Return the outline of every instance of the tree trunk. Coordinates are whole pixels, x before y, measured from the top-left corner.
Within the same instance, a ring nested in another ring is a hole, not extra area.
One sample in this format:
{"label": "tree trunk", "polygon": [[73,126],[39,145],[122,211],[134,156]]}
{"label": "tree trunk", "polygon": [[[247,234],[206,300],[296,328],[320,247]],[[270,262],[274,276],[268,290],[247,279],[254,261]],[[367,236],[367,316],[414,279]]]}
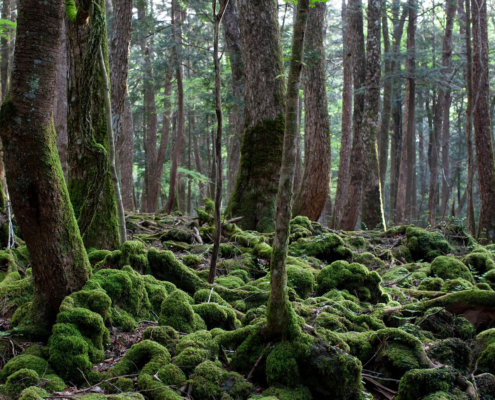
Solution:
{"label": "tree trunk", "polygon": [[489,111],[489,82],[487,18],[487,9],[486,2],[471,1],[472,20],[473,56],[473,121],[479,180],[481,208],[479,217],[478,236],[491,242],[495,240],[495,199],[495,171],[493,147],[491,132],[491,121]]}
{"label": "tree trunk", "polygon": [[395,214],[397,195],[398,179],[399,175],[400,159],[402,144],[402,124],[401,103],[399,93],[395,93],[392,110],[392,118],[393,122],[391,142],[391,149],[390,156],[391,160],[390,179],[390,205],[389,203],[390,211],[389,218],[391,221],[395,221]]}
{"label": "tree trunk", "polygon": [[365,104],[363,122],[362,126],[365,158],[363,166],[364,170],[362,216],[362,221],[368,229],[386,229],[383,207],[382,198],[379,169],[379,162],[377,148],[377,134],[379,130],[380,108],[380,86],[381,64],[381,27],[380,23],[382,2],[378,0],[369,0],[368,5],[368,27],[367,40],[366,83]]}
{"label": "tree trunk", "polygon": [[[293,216],[300,215],[308,217],[312,221],[318,221],[327,200],[329,189],[331,168],[330,129],[326,89],[325,54],[323,43],[324,37],[324,24],[326,13],[326,3],[316,3],[309,11],[307,29],[305,39],[305,52],[308,56],[304,59],[306,66],[304,70],[307,79],[304,85],[305,111],[305,148],[304,171],[299,190],[294,200]],[[298,130],[297,141],[300,136]]]}
{"label": "tree trunk", "polygon": [[293,181],[295,172],[297,127],[299,95],[299,87],[304,55],[304,39],[309,10],[309,0],[299,0],[297,4],[297,16],[294,22],[291,60],[288,79],[285,114],[285,125],[283,155],[279,187],[276,202],[275,234],[271,262],[271,291],[267,309],[267,329],[269,335],[286,337],[294,333],[296,321],[293,320],[295,313],[290,311],[291,304],[288,299],[287,288],[286,257],[287,257],[290,228],[292,192]]}
{"label": "tree trunk", "polygon": [[366,73],[366,63],[364,39],[363,26],[363,13],[361,0],[350,0],[348,11],[348,33],[352,38],[352,47],[349,49],[352,55],[354,92],[353,129],[353,141],[351,153],[350,178],[349,185],[346,197],[340,228],[346,230],[354,230],[358,219],[361,204],[362,186],[364,170],[364,145],[362,132],[362,128],[364,105],[364,93]]}
{"label": "tree trunk", "polygon": [[[195,158],[196,170],[198,173],[202,174],[201,156],[199,146],[198,139],[196,135],[194,133],[193,138],[194,154]],[[199,183],[199,187],[200,199],[203,199],[206,195],[205,190],[204,183],[200,181]]]}
{"label": "tree trunk", "polygon": [[[10,47],[13,33],[9,32],[3,34],[0,40],[1,50],[1,62],[0,66],[1,82],[1,98],[2,102],[5,101],[9,89],[10,73],[11,49]],[[2,0],[2,6],[1,19],[11,20],[11,0]]]}
{"label": "tree trunk", "polygon": [[[99,48],[102,47],[105,60],[108,60],[104,0],[94,3],[91,8],[87,1],[78,0],[74,3],[77,10],[72,20],[66,19],[68,63],[68,116],[69,156],[69,191],[71,200],[86,247],[93,247],[101,249],[116,249],[119,245],[118,217],[107,151],[109,146],[103,88],[102,74],[99,61]],[[87,23],[92,7],[93,13],[90,23]]]}
{"label": "tree trunk", "polygon": [[342,0],[342,15],[343,27],[342,32],[344,48],[343,51],[343,77],[342,100],[341,142],[338,175],[336,196],[333,216],[332,221],[332,227],[336,229],[339,227],[342,211],[347,193],[349,178],[350,159],[352,139],[352,40],[352,36],[350,35],[347,23],[347,10],[345,0]]}
{"label": "tree trunk", "polygon": [[415,116],[415,41],[417,5],[415,0],[408,0],[409,12],[409,16],[407,34],[407,44],[408,54],[406,62],[407,79],[406,83],[404,113],[403,124],[403,135],[399,176],[397,194],[395,217],[396,224],[403,224],[406,220],[410,221],[412,215],[411,210],[412,196],[416,195],[413,191],[413,179],[415,172],[413,168],[415,155],[414,150]]}
{"label": "tree trunk", "polygon": [[63,12],[63,2],[54,0],[40,2],[36,0],[24,0],[19,4],[18,32],[11,89],[1,109],[2,121],[0,132],[3,141],[5,165],[14,212],[28,249],[34,284],[34,296],[29,321],[48,336],[62,300],[68,295],[81,289],[88,279],[91,270],[70,201],[56,147],[56,136],[52,116]]}
{"label": "tree trunk", "polygon": [[134,130],[132,112],[132,107],[127,96],[125,103],[125,109],[122,124],[122,131],[123,141],[119,158],[120,162],[121,178],[122,194],[124,210],[129,211],[134,211],[135,207],[133,195],[133,163],[134,141]]}
{"label": "tree trunk", "polygon": [[303,175],[303,167],[302,163],[303,155],[303,151],[301,143],[303,139],[301,135],[302,112],[303,104],[303,100],[300,95],[298,103],[298,126],[297,131],[298,135],[296,139],[296,164],[295,169],[294,183],[293,187],[294,193],[298,193],[301,186],[302,179]]}
{"label": "tree trunk", "polygon": [[[128,0],[113,0],[112,28],[110,46],[110,79],[111,83],[112,125],[116,143],[123,145],[126,138],[123,129],[123,122],[125,117],[126,107],[127,85],[129,53],[132,25],[132,2]],[[129,205],[132,204],[127,197],[130,192],[122,190],[123,194],[124,208],[129,211]]]}
{"label": "tree trunk", "polygon": [[56,83],[55,94],[54,113],[54,119],[55,129],[57,133],[57,146],[60,160],[65,179],[67,180],[68,174],[68,159],[67,148],[68,144],[67,125],[67,56],[66,41],[65,26],[63,23],[62,27],[60,53],[58,57],[58,63]]}
{"label": "tree trunk", "polygon": [[[222,22],[224,33],[225,42],[229,57],[232,76],[232,91],[234,106],[230,113],[229,120],[229,124],[231,127],[231,142],[229,148],[229,162],[227,176],[227,191],[230,196],[234,188],[240,160],[240,151],[244,126],[244,109],[243,105],[244,101],[243,93],[244,85],[244,66],[242,58],[240,30],[239,25],[239,18],[237,8],[237,0],[230,0],[223,17]],[[226,0],[221,0],[220,4],[223,5]]]}
{"label": "tree trunk", "polygon": [[283,76],[284,71],[282,47],[277,16],[277,2],[273,0],[238,0],[240,30],[241,34],[242,56],[245,69],[245,85],[244,89],[245,107],[245,130],[243,136],[240,165],[235,186],[228,203],[226,214],[244,217],[239,225],[244,229],[250,229],[262,232],[274,231],[275,205],[283,148],[284,116],[284,98],[285,88]]}
{"label": "tree trunk", "polygon": [[443,79],[446,86],[444,90],[443,115],[442,144],[442,190],[441,213],[442,218],[446,217],[448,210],[448,203],[450,196],[450,183],[449,152],[450,115],[451,95],[449,84],[450,84],[450,76],[451,70],[450,66],[452,55],[452,37],[454,20],[456,12],[457,5],[455,0],[447,0],[446,9],[446,27],[443,42],[442,59]]}

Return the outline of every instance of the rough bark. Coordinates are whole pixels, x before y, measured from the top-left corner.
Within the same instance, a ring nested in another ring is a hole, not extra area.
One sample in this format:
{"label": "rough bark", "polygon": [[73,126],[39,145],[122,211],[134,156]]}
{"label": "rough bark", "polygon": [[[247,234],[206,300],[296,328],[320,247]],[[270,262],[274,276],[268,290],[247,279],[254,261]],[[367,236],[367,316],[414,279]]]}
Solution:
{"label": "rough bark", "polygon": [[230,197],[226,211],[228,215],[244,217],[240,224],[243,229],[253,229],[262,232],[273,231],[274,227],[275,206],[282,156],[284,124],[284,98],[285,88],[283,76],[284,70],[280,33],[277,17],[277,2],[273,0],[238,0],[242,53],[245,70],[245,85],[244,89],[245,107],[245,127],[241,149],[241,159],[234,189]]}
{"label": "rough bark", "polygon": [[352,57],[351,48],[352,50],[352,36],[348,33],[347,18],[347,7],[344,0],[342,2],[342,17],[343,25],[342,32],[344,48],[343,51],[343,77],[342,100],[341,142],[339,164],[336,195],[334,211],[332,221],[332,227],[338,228],[347,192],[349,177],[350,159],[352,140]]}
{"label": "rough bark", "polygon": [[365,156],[362,128],[364,105],[364,92],[366,73],[366,63],[364,39],[363,24],[363,13],[361,0],[350,0],[348,8],[348,33],[352,38],[352,47],[349,49],[352,56],[353,72],[354,94],[353,121],[353,140],[351,154],[350,179],[343,212],[339,228],[350,231],[355,229],[359,214],[361,202],[362,186],[364,170],[363,165]]}
{"label": "rough bark", "polygon": [[[118,217],[111,174],[109,170],[108,149],[109,144],[108,137],[102,75],[99,59],[99,48],[102,48],[106,65],[108,61],[108,50],[106,38],[105,3],[101,0],[90,6],[89,1],[77,0],[75,4],[77,10],[72,19],[66,18],[68,65],[68,90],[69,186],[71,200],[86,247],[93,247],[101,249],[116,249],[119,245]],[[93,8],[93,15],[90,20],[90,9]]]}
{"label": "rough bark", "polygon": [[495,240],[495,199],[495,172],[493,146],[491,131],[491,121],[489,111],[489,82],[487,18],[487,4],[478,0],[472,0],[471,4],[472,20],[473,66],[473,119],[475,143],[477,159],[481,208],[479,218],[478,237],[491,241]]}
{"label": "rough bark", "polygon": [[395,93],[392,108],[392,119],[393,123],[392,130],[390,155],[391,163],[390,172],[390,185],[389,218],[391,221],[395,221],[395,213],[397,194],[398,178],[399,174],[400,158],[402,143],[402,126],[401,101],[398,93]]}
{"label": "rough bark", "polygon": [[446,217],[448,210],[448,203],[450,196],[450,175],[449,156],[450,122],[451,91],[449,86],[451,69],[450,66],[452,55],[452,39],[454,19],[457,7],[456,0],[448,0],[446,6],[446,23],[445,32],[443,40],[442,59],[442,72],[445,88],[444,93],[443,112],[442,121],[443,119],[442,136],[442,190],[441,213],[442,218]]}
{"label": "rough bark", "polygon": [[[229,196],[233,191],[240,161],[240,151],[244,126],[244,109],[243,105],[244,101],[243,93],[244,85],[244,66],[242,58],[240,30],[239,25],[239,18],[237,8],[237,0],[230,0],[223,17],[222,22],[224,33],[225,42],[230,61],[232,77],[232,91],[234,106],[230,113],[229,118],[230,132],[231,136],[228,156],[227,189]],[[223,5],[227,0],[221,0],[219,4]]]}
{"label": "rough bark", "polygon": [[[199,146],[198,139],[197,135],[193,135],[194,157],[195,158],[196,170],[198,173],[202,174],[201,156]],[[204,183],[200,181],[199,184],[199,188],[200,198],[203,199],[206,195],[205,190]]]}
{"label": "rough bark", "polygon": [[408,0],[409,14],[407,33],[407,44],[408,54],[406,62],[406,69],[407,73],[405,95],[405,99],[403,123],[403,135],[400,166],[395,215],[395,223],[402,224],[407,220],[411,221],[412,197],[417,194],[412,190],[413,186],[413,181],[415,173],[414,168],[414,160],[415,108],[415,39],[417,6],[415,0]]}
{"label": "rough bark", "polygon": [[119,154],[121,177],[122,194],[124,210],[129,211],[134,211],[135,207],[133,195],[133,162],[134,140],[134,130],[131,104],[127,96],[125,103],[125,109],[122,124],[122,145],[120,149]]}
{"label": "rough bark", "polygon": [[[116,143],[124,143],[123,123],[126,105],[127,81],[128,74],[129,50],[131,37],[132,23],[132,10],[133,2],[128,0],[113,0],[112,27],[110,45],[110,71],[112,114],[112,125]],[[124,208],[129,206],[128,201],[124,201]]]}
{"label": "rough bark", "polygon": [[285,263],[287,257],[290,228],[292,192],[296,158],[296,147],[299,94],[299,87],[304,55],[304,39],[309,10],[309,0],[299,0],[297,4],[297,14],[293,28],[292,52],[289,71],[286,101],[284,142],[282,163],[279,186],[276,202],[276,210],[275,233],[271,263],[271,292],[267,307],[267,326],[268,334],[272,336],[289,336],[294,331],[296,322],[293,318],[295,314],[290,312],[291,304],[288,299],[287,288],[287,276]]}
{"label": "rough bark", "polygon": [[57,146],[60,160],[65,179],[67,180],[68,174],[68,159],[67,148],[68,144],[67,125],[67,55],[66,44],[65,23],[62,27],[60,52],[58,60],[57,76],[56,81],[54,111],[54,119],[55,129],[57,133]]}
{"label": "rough bark", "polygon": [[[311,221],[318,221],[327,200],[329,189],[331,167],[330,130],[326,89],[325,54],[323,43],[324,37],[324,24],[326,12],[326,3],[316,3],[309,11],[307,29],[305,37],[305,65],[304,72],[306,79],[304,86],[305,110],[305,147],[304,170],[300,188],[294,200],[293,209],[293,216],[300,215],[308,217]],[[299,141],[299,131],[297,138]]]}
{"label": "rough bark", "polygon": [[[1,82],[1,98],[2,102],[5,101],[9,87],[10,75],[11,47],[10,49],[11,41],[11,35],[13,35],[9,32],[4,35],[0,38],[1,52],[0,76]],[[2,7],[1,18],[9,20],[11,19],[11,4],[12,0],[2,0]]]}
{"label": "rough bark", "polygon": [[20,2],[17,28],[18,32],[11,89],[1,109],[0,133],[4,148],[4,158],[13,209],[28,249],[34,284],[34,296],[29,319],[40,335],[49,334],[62,300],[72,292],[80,290],[89,277],[90,267],[70,201],[56,147],[56,135],[52,117],[63,10],[63,2],[56,0],[39,1],[35,0],[24,0]]}

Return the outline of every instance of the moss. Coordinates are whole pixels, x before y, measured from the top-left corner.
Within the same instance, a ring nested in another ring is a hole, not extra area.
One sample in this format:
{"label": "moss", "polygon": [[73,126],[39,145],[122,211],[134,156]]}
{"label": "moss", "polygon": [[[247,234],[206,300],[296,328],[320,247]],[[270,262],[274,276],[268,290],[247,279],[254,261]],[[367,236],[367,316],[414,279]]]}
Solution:
{"label": "moss", "polygon": [[183,263],[187,266],[193,268],[197,268],[202,262],[202,258],[197,255],[190,254],[183,257]]}
{"label": "moss", "polygon": [[495,376],[492,374],[484,374],[476,377],[476,381],[480,400],[495,400]]}
{"label": "moss", "polygon": [[33,370],[24,368],[17,371],[8,377],[5,387],[6,391],[11,398],[15,398],[25,389],[29,387],[38,385],[40,381],[39,376],[37,372]]}
{"label": "moss", "polygon": [[478,350],[479,355],[477,359],[478,370],[482,372],[487,373],[495,374],[495,329],[492,328],[481,333],[476,337],[476,346]]}
{"label": "moss", "polygon": [[417,322],[423,321],[421,324],[422,329],[433,333],[437,337],[444,339],[451,337],[456,337],[465,340],[473,338],[475,334],[475,329],[471,323],[467,320],[465,318],[456,316],[441,308],[443,306],[434,306],[434,303],[432,307],[428,308],[422,317],[417,317]]}
{"label": "moss", "polygon": [[487,283],[477,283],[476,287],[480,290],[493,291],[493,290],[489,284]]}
{"label": "moss", "polygon": [[300,239],[290,246],[290,252],[292,255],[299,256],[304,255],[313,256],[328,263],[331,263],[338,260],[343,260],[352,261],[352,253],[350,249],[346,247],[344,241],[338,235],[331,233],[325,234],[309,239]]}
{"label": "moss", "polygon": [[150,275],[143,275],[143,279],[145,287],[151,307],[151,313],[154,317],[159,314],[161,309],[161,305],[167,296],[167,294],[172,292],[176,289],[175,285],[168,282],[163,282],[156,279]]}
{"label": "moss", "polygon": [[160,344],[168,349],[171,354],[175,354],[175,347],[179,340],[179,335],[177,331],[171,327],[167,326],[148,326],[143,333],[143,340],[152,340]]}
{"label": "moss", "polygon": [[298,361],[306,357],[309,353],[309,347],[296,342],[289,342],[285,341],[278,344],[271,349],[266,361],[266,369],[267,381],[269,385],[274,385],[278,384],[293,387],[300,383],[300,374],[298,365]]}
{"label": "moss", "polygon": [[455,382],[455,377],[452,370],[447,368],[438,368],[436,369],[414,369],[405,374],[399,385],[397,400],[415,400],[436,392],[441,391],[448,392]]}
{"label": "moss", "polygon": [[264,397],[259,400],[269,400],[273,399],[284,400],[312,400],[313,398],[308,388],[303,386],[300,386],[296,388],[272,387],[264,391],[263,394]]}
{"label": "moss", "polygon": [[301,238],[305,238],[309,237],[313,235],[313,231],[311,221],[306,217],[302,216],[298,216],[290,221],[290,234],[289,239],[290,243],[294,242]]}
{"label": "moss", "polygon": [[431,270],[432,274],[445,280],[450,279],[462,278],[471,283],[474,284],[474,279],[471,273],[467,267],[463,263],[456,259],[452,257],[441,256],[435,258],[431,264]]}
{"label": "moss", "polygon": [[186,380],[186,375],[182,372],[180,368],[173,364],[168,364],[158,370],[158,374],[157,375],[161,382],[165,385],[173,385],[177,387],[181,387]]}
{"label": "moss", "polygon": [[317,294],[323,294],[332,289],[345,289],[358,296],[360,300],[372,302],[376,303],[380,301],[382,294],[380,286],[381,279],[375,271],[371,272],[363,265],[355,263],[350,264],[344,261],[337,261],[326,267],[318,274],[317,281],[318,284],[317,289]]}
{"label": "moss", "polygon": [[193,388],[192,393],[193,397],[198,398],[219,398],[223,392],[222,386],[223,376],[223,372],[221,368],[211,361],[204,361],[196,367],[190,379]]}
{"label": "moss", "polygon": [[314,291],[314,287],[315,279],[312,272],[310,270],[299,267],[300,266],[287,265],[286,269],[287,275],[287,280],[288,286],[295,290],[298,295],[303,299],[308,297],[308,295]]}
{"label": "moss", "polygon": [[85,308],[98,314],[105,320],[110,316],[111,300],[104,290],[98,287],[97,289],[89,290],[83,290],[73,293],[65,298],[62,303],[59,310],[61,312],[69,312],[75,308]]}
{"label": "moss", "polygon": [[119,266],[122,267],[129,265],[135,270],[143,274],[150,272],[149,268],[149,264],[147,258],[147,253],[145,249],[144,243],[137,241],[128,241],[123,243],[121,247],[121,255],[119,263]]}
{"label": "moss", "polygon": [[[483,275],[483,279],[491,286],[491,288],[495,290],[495,270],[491,270],[489,271]],[[1,288],[0,291],[1,293]]]}
{"label": "moss", "polygon": [[362,253],[354,260],[358,263],[365,265],[368,269],[375,270],[383,267],[386,265],[384,261],[379,258],[368,252],[364,252],[366,253]]}
{"label": "moss", "polygon": [[209,301],[213,303],[216,303],[224,306],[228,306],[229,305],[215,290],[201,289],[194,294],[194,300],[196,304],[203,303],[205,303]]}
{"label": "moss", "polygon": [[428,351],[428,356],[445,365],[448,365],[462,372],[466,372],[469,368],[471,359],[471,354],[469,346],[463,340],[456,338],[448,338],[450,339],[441,340],[431,345]]}
{"label": "moss", "polygon": [[195,348],[189,347],[182,351],[176,356],[171,361],[178,367],[187,375],[189,375],[193,371],[196,366],[209,359],[209,353],[207,350],[200,348]]}
{"label": "moss", "polygon": [[243,326],[245,326],[249,325],[254,321],[260,318],[265,318],[266,314],[266,305],[265,307],[264,305],[257,308],[254,308],[250,310],[248,310],[244,316],[241,321]]}
{"label": "moss", "polygon": [[20,400],[40,400],[45,397],[49,397],[50,395],[46,390],[36,386],[32,386],[23,390],[20,394],[18,398]]}
{"label": "moss", "polygon": [[441,278],[435,277],[428,277],[424,279],[423,279],[419,285],[418,286],[418,290],[431,291],[440,291],[444,282],[445,281]]}
{"label": "moss", "polygon": [[438,256],[447,254],[451,252],[452,248],[441,233],[437,232],[430,232],[417,227],[408,227],[406,231],[407,245],[415,262],[419,260],[431,261]]}
{"label": "moss", "polygon": [[111,254],[112,253],[108,250],[99,250],[93,249],[93,251],[88,251],[88,258],[90,262],[90,263],[93,267],[96,263],[103,261],[107,256]]}
{"label": "moss", "polygon": [[149,373],[141,373],[138,378],[138,386],[141,392],[145,393],[147,397],[153,400],[181,400],[184,398],[175,391],[169,387],[165,387],[162,382],[157,381],[154,377],[156,375],[155,368]]}
{"label": "moss", "polygon": [[412,262],[414,261],[409,248],[405,245],[401,245],[394,247],[392,250],[392,256],[395,258],[400,260],[403,259],[407,262]]}
{"label": "moss", "polygon": [[473,272],[476,271],[476,273],[481,275],[491,270],[495,269],[495,262],[491,252],[484,249],[485,248],[480,247],[464,257],[462,261],[465,265],[469,267]]}
{"label": "moss", "polygon": [[206,287],[206,283],[201,280],[193,271],[178,261],[173,253],[169,251],[158,251],[152,248],[148,252],[148,258],[153,276],[161,280],[171,282],[181,289],[188,292],[193,293],[202,288]]}
{"label": "moss", "polygon": [[7,276],[1,284],[0,282],[0,303],[2,311],[2,315],[7,318],[11,317],[16,310],[16,309],[24,304],[32,301],[33,297],[33,281],[31,277],[18,280],[12,280]]}
{"label": "moss", "polygon": [[155,370],[155,374],[161,366],[170,362],[171,357],[167,349],[158,343],[150,340],[144,340],[135,344],[128,350],[123,358],[113,367],[109,371],[109,376],[119,376],[136,373],[142,370],[146,367],[150,370]]}
{"label": "moss", "polygon": [[454,292],[466,290],[471,290],[476,288],[472,283],[462,278],[458,278],[454,279],[446,280],[443,284],[441,288],[441,290],[445,291],[446,292]]}
{"label": "moss", "polygon": [[0,382],[6,382],[7,378],[14,373],[22,369],[29,369],[35,371],[38,375],[42,376],[46,373],[53,373],[53,371],[48,365],[47,361],[42,358],[35,356],[27,354],[21,354],[11,359],[5,364],[3,368],[0,372]]}
{"label": "moss", "polygon": [[365,250],[367,245],[367,244],[364,238],[360,236],[351,236],[346,239],[347,244],[354,250]]}
{"label": "moss", "polygon": [[231,244],[223,243],[221,243],[219,249],[219,256],[223,258],[233,258],[241,255],[242,251],[238,247]]}
{"label": "moss", "polygon": [[26,355],[30,355],[43,358],[45,359],[49,358],[49,350],[48,346],[42,346],[38,344],[34,344],[26,348],[23,354]]}
{"label": "moss", "polygon": [[205,322],[208,329],[210,330],[214,328],[221,328],[225,330],[233,330],[237,328],[241,323],[237,320],[235,312],[230,308],[213,303],[203,303],[196,305],[192,306],[194,312],[198,314]]}
{"label": "moss", "polygon": [[66,388],[67,386],[64,382],[58,375],[52,374],[47,374],[43,376],[44,381],[44,387],[47,391],[52,392],[59,392]]}
{"label": "moss", "polygon": [[239,269],[237,270],[233,270],[229,275],[233,277],[237,277],[241,279],[244,283],[248,283],[249,281],[249,275],[245,270]]}
{"label": "moss", "polygon": [[11,327],[15,328],[16,327],[22,324],[23,322],[29,314],[32,302],[28,302],[17,308],[17,309],[14,313],[11,320]]}
{"label": "moss", "polygon": [[133,332],[137,326],[137,321],[128,313],[124,310],[120,310],[116,309],[112,309],[111,322],[112,326],[123,332]]}
{"label": "moss", "polygon": [[261,259],[270,260],[272,256],[272,247],[266,243],[260,243],[254,247],[253,252],[256,255]]}
{"label": "moss", "polygon": [[163,302],[161,307],[161,311],[159,319],[159,325],[170,326],[180,332],[189,333],[193,332],[197,330],[194,311],[191,305],[191,298],[184,292],[180,290],[176,290],[167,297]]}
{"label": "moss", "polygon": [[242,287],[245,283],[242,279],[236,276],[228,275],[230,276],[220,277],[215,280],[215,283],[224,287],[233,289]]}
{"label": "moss", "polygon": [[104,384],[102,385],[110,394],[119,393],[132,392],[134,389],[134,381],[130,378],[125,378],[121,377],[119,378],[111,381],[111,384]]}

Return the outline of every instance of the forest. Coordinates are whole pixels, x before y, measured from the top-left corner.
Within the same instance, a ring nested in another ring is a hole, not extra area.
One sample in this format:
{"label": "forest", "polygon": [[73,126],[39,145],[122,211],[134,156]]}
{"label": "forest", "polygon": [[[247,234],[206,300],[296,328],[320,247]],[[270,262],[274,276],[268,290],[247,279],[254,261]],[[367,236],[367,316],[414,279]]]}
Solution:
{"label": "forest", "polygon": [[481,0],[1,0],[0,33],[0,400],[495,400],[495,91],[494,54],[489,45],[495,38],[495,5]]}

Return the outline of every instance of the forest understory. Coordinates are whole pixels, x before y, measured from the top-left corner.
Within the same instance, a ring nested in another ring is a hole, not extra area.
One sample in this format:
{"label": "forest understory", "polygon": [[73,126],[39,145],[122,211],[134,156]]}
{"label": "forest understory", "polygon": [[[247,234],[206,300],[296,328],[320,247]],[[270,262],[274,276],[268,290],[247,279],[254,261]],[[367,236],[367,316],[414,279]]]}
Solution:
{"label": "forest understory", "polygon": [[301,216],[291,220],[289,253],[286,269],[292,324],[285,338],[265,337],[267,303],[270,293],[270,264],[273,235],[241,230],[231,221],[224,221],[215,284],[207,284],[214,232],[213,202],[206,199],[206,206],[198,209],[198,218],[176,215],[127,214],[128,241],[115,251],[87,249],[93,273],[84,287],[64,299],[51,333],[30,325],[28,311],[34,294],[28,251],[19,237],[15,249],[1,251],[0,388],[1,397],[22,400],[48,398],[84,399],[223,400],[395,399],[400,400],[495,399],[495,245],[481,246],[459,226],[445,224],[426,230],[412,226],[397,226],[385,231],[337,232]]}

